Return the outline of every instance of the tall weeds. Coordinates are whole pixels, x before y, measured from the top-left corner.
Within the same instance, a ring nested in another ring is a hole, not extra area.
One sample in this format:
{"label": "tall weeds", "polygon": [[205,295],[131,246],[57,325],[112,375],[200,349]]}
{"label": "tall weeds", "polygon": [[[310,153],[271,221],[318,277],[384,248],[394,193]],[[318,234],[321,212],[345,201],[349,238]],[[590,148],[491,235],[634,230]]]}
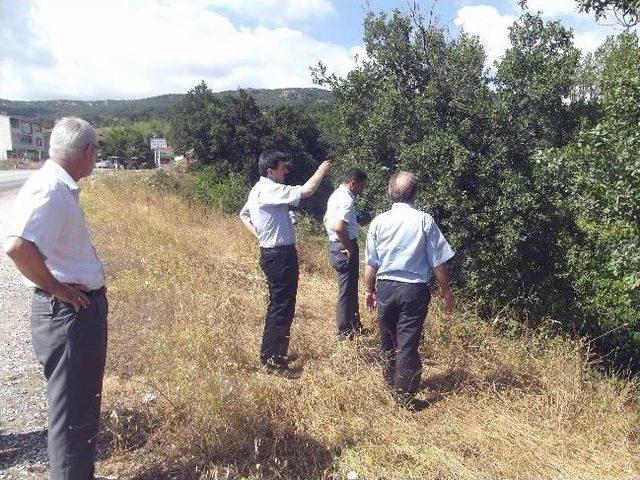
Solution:
{"label": "tall weeds", "polygon": [[[152,192],[134,175],[108,175],[86,182],[84,204],[97,247],[106,264],[109,278],[110,338],[104,413],[106,430],[111,446],[99,469],[134,478],[343,478],[352,470],[362,478],[639,478],[637,382],[601,375],[589,365],[577,344],[528,332],[515,338],[505,338],[463,308],[452,317],[443,316],[438,298],[432,301],[422,348],[424,368],[421,398],[430,401],[430,407],[414,414],[396,407],[385,388],[380,371],[376,334],[348,344],[338,344],[334,334],[334,305],[337,287],[323,247],[312,241],[300,240],[301,278],[291,344],[304,373],[300,380],[290,381],[262,373],[257,358],[266,303],[266,286],[258,264],[258,246],[237,219],[201,209],[172,194]],[[363,322],[375,330],[375,318],[363,310]]]}

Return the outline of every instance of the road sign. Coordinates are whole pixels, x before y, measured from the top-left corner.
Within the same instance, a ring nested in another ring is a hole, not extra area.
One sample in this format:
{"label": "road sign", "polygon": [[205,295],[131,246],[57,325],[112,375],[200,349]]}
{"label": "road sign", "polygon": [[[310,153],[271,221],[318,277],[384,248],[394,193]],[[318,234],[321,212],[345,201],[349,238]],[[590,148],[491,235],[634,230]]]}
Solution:
{"label": "road sign", "polygon": [[151,138],[150,141],[150,148],[153,150],[161,149],[163,148],[167,148],[167,146],[166,139],[162,138]]}

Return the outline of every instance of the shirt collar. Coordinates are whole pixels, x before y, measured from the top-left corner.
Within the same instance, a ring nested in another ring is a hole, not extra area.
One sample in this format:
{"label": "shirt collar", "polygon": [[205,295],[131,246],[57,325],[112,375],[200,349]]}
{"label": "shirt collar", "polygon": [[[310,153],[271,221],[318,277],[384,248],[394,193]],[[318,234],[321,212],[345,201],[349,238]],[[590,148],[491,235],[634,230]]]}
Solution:
{"label": "shirt collar", "polygon": [[270,184],[281,185],[277,182],[276,182],[269,178],[264,176],[261,176],[259,180],[259,182]]}
{"label": "shirt collar", "polygon": [[413,209],[415,208],[413,204],[405,202],[396,202],[394,203],[393,203],[391,208],[392,210],[405,209]]}
{"label": "shirt collar", "polygon": [[78,184],[68,173],[65,169],[56,162],[52,160],[47,160],[44,165],[43,168],[51,171],[55,176],[59,180],[69,187],[73,191],[81,189]]}

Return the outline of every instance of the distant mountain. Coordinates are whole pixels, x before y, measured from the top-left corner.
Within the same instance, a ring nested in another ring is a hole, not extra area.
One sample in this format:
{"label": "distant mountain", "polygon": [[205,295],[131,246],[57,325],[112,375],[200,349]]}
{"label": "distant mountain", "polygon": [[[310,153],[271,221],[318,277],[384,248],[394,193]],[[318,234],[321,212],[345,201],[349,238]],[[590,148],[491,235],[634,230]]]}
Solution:
{"label": "distant mountain", "polygon": [[[58,117],[71,115],[83,118],[96,126],[114,125],[154,119],[168,119],[175,105],[181,101],[185,94],[169,94],[136,100],[107,100],[87,101],[65,100],[37,101],[16,101],[0,99],[0,113],[38,119],[46,125],[51,125]],[[334,97],[330,91],[314,88],[254,89],[244,89],[254,97],[261,108],[267,108],[282,104],[330,103]],[[236,95],[237,91],[216,92],[216,96]]]}

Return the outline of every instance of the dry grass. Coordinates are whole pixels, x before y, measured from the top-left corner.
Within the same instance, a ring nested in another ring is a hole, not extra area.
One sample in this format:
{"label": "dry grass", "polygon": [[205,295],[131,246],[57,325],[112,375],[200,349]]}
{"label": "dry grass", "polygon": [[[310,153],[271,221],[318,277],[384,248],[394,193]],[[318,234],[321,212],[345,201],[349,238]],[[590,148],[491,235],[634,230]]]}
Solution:
{"label": "dry grass", "polygon": [[[421,397],[431,401],[431,407],[414,414],[396,407],[382,384],[376,336],[349,344],[336,343],[333,314],[336,286],[322,247],[311,241],[301,241],[301,280],[291,350],[300,354],[299,364],[305,369],[301,380],[289,381],[261,373],[257,359],[266,302],[266,287],[257,262],[258,248],[237,219],[204,212],[171,195],[149,193],[127,175],[113,175],[86,182],[84,201],[95,242],[108,267],[111,335],[104,412],[109,448],[99,470],[135,478],[344,478],[351,469],[362,478],[640,478],[637,382],[607,377],[592,370],[573,343],[532,335],[508,340],[464,311],[449,319],[440,313],[438,300],[433,301],[423,346],[425,365]],[[375,319],[366,313],[364,323],[373,328]]]}

